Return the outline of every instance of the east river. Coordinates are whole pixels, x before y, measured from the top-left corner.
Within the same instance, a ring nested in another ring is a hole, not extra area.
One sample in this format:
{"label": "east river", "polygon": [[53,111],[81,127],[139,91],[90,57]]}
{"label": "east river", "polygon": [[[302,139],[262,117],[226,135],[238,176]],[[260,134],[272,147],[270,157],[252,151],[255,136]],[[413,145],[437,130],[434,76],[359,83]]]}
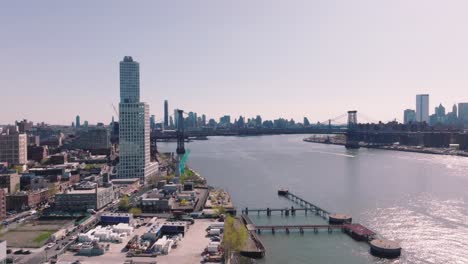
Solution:
{"label": "east river", "polygon": [[[324,230],[316,234],[306,231],[304,235],[293,232],[288,235],[278,232],[274,235],[266,231],[260,236],[267,249],[266,257],[258,263],[419,263],[468,263],[468,158],[370,149],[348,150],[341,146],[327,145],[302,142],[307,135],[279,135],[274,136],[240,137],[212,137],[205,141],[195,141],[187,144],[186,148],[190,149],[189,165],[206,177],[210,185],[223,188],[230,192],[238,211],[245,207],[278,208],[298,206],[285,199],[277,196],[277,188],[285,187],[307,200],[329,211],[352,214],[354,222],[359,222],[386,238],[399,241],[403,249],[401,258],[393,260],[384,260],[373,257],[369,254],[369,246],[365,243],[355,241],[339,231],[329,234]],[[258,224],[327,223],[320,217],[299,213],[295,216],[274,215],[270,217],[251,214],[252,220]],[[175,151],[175,143],[157,143],[160,151]]]}

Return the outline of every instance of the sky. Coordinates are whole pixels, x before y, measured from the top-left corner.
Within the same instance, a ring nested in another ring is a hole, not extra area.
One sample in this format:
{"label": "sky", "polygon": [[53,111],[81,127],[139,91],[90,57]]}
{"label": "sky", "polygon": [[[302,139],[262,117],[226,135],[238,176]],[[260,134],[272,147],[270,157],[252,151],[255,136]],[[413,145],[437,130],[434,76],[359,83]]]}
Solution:
{"label": "sky", "polygon": [[217,119],[223,115],[255,117],[259,113],[265,120],[282,117],[302,122],[304,115],[312,122],[322,121],[339,116],[349,110],[358,110],[358,122],[402,120],[403,109],[415,108],[415,94],[430,93],[430,113],[441,102],[448,110],[455,103],[468,101],[468,15],[468,1],[404,0],[323,0],[289,1],[281,0],[122,1],[45,1],[4,1],[0,8],[0,86],[0,124],[7,124],[25,118],[29,120],[54,124],[71,124],[77,114],[92,124],[110,121],[119,100],[119,61],[128,54],[140,63],[141,100],[149,104],[151,113],[160,121],[163,115],[163,100],[169,100],[169,109],[179,108]]}

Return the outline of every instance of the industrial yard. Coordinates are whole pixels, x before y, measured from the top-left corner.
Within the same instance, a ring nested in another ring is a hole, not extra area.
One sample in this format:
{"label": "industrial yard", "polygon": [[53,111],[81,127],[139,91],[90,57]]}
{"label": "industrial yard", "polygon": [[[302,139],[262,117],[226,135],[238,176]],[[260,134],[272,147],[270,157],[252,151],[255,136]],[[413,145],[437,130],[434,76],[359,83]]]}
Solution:
{"label": "industrial yard", "polygon": [[207,235],[206,229],[215,222],[211,219],[199,219],[195,220],[194,224],[189,227],[182,238],[177,242],[177,246],[171,248],[169,252],[165,252],[166,254],[154,252],[153,257],[149,256],[141,257],[136,256],[132,257],[127,257],[130,250],[126,249],[127,244],[134,236],[143,237],[152,230],[154,230],[154,225],[161,225],[166,222],[164,219],[159,219],[149,226],[145,225],[134,229],[134,232],[130,236],[126,236],[120,243],[102,243],[106,245],[109,244],[109,248],[105,251],[103,255],[97,256],[78,256],[73,252],[68,252],[59,257],[59,261],[64,263],[77,261],[78,260],[82,263],[99,264],[112,263],[122,263],[124,258],[128,260],[133,259],[146,262],[157,261],[157,263],[183,263],[200,263],[202,253],[210,242],[210,239]]}

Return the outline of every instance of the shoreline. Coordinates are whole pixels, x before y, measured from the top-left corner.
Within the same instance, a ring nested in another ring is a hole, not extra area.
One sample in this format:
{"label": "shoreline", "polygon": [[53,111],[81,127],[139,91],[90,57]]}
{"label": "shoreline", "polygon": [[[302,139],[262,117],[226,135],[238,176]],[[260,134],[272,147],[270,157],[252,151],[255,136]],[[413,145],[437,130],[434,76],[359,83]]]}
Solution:
{"label": "shoreline", "polygon": [[[391,145],[371,145],[360,143],[360,147],[372,149],[386,150],[416,153],[438,155],[451,156],[468,157],[468,152],[446,148],[429,148],[413,146]],[[312,137],[302,139],[304,142],[313,143],[332,145],[336,145],[345,146],[345,141],[344,143],[343,139],[338,139],[330,137],[330,139],[324,138]]]}

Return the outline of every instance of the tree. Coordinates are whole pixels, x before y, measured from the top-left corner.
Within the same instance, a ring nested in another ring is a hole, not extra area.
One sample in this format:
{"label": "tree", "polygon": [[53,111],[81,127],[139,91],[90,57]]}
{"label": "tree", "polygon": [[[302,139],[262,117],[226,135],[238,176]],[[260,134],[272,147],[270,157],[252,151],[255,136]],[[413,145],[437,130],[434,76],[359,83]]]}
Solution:
{"label": "tree", "polygon": [[226,211],[225,207],[221,206],[216,206],[214,209],[217,213],[219,215],[225,214],[226,212]]}
{"label": "tree", "polygon": [[120,199],[119,204],[119,210],[123,211],[127,211],[130,205],[129,199],[128,195],[125,195]]}
{"label": "tree", "polygon": [[187,200],[186,199],[182,199],[180,203],[181,206],[183,206],[187,205]]}
{"label": "tree", "polygon": [[142,214],[142,210],[140,208],[134,207],[133,209],[132,207],[129,211],[129,213],[133,214],[134,216],[138,216]]}
{"label": "tree", "polygon": [[148,185],[155,186],[158,182],[161,179],[157,176],[150,176],[147,180]]}
{"label": "tree", "polygon": [[180,177],[180,182],[183,186],[184,185],[187,177],[185,174],[182,174]]}
{"label": "tree", "polygon": [[171,182],[174,178],[174,175],[168,175],[164,177],[166,178],[165,179],[167,183]]}
{"label": "tree", "polygon": [[228,258],[230,257],[231,253],[240,251],[244,246],[246,242],[248,234],[246,227],[242,223],[238,221],[232,216],[227,216],[226,220],[225,218],[224,229],[223,246],[225,250],[225,257]]}

